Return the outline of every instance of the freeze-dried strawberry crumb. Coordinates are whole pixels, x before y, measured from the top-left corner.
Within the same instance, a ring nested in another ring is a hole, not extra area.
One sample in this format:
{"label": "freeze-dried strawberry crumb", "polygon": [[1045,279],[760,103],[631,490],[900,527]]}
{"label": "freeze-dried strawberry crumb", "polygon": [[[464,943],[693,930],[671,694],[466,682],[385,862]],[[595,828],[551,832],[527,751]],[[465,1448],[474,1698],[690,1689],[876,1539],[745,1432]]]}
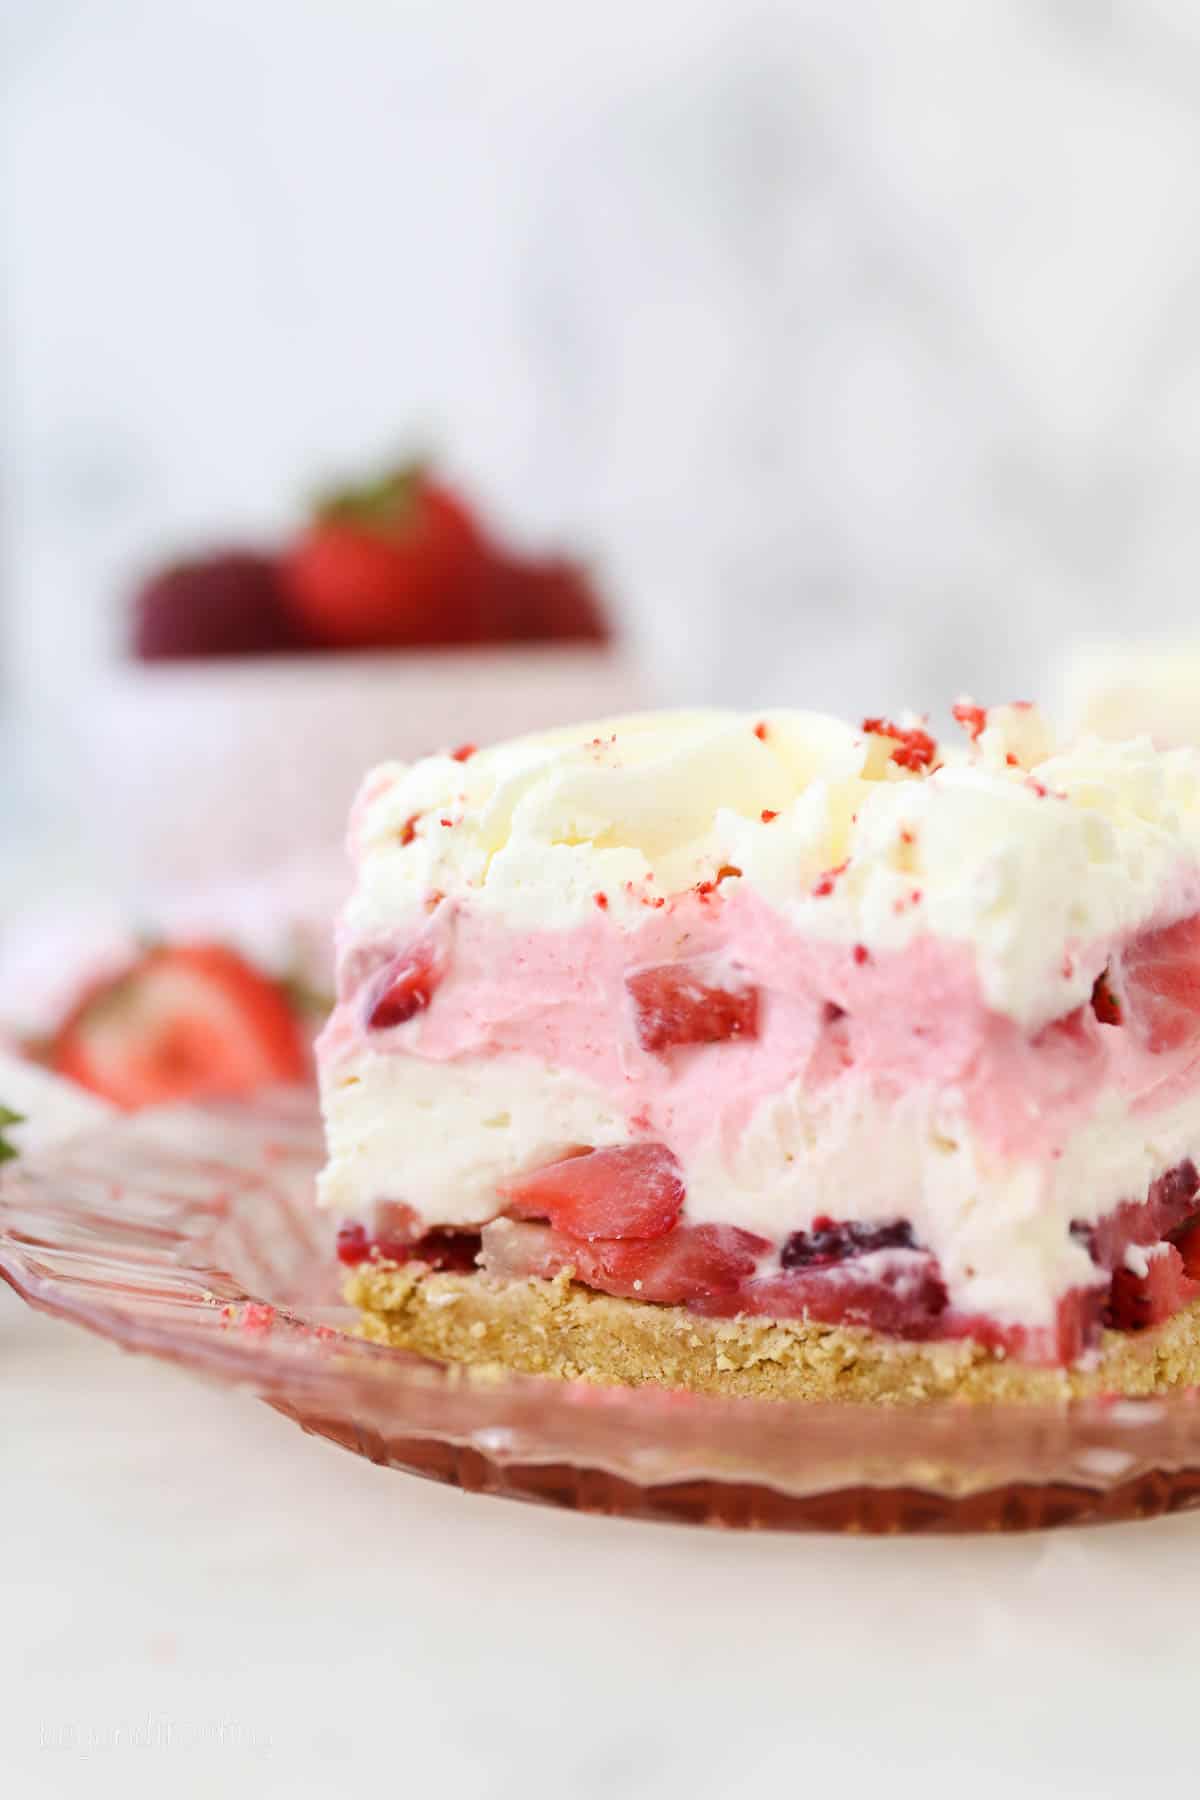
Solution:
{"label": "freeze-dried strawberry crumb", "polygon": [[914,834],[912,830],[906,827],[902,827],[900,833],[901,842],[910,847],[914,842]]}
{"label": "freeze-dried strawberry crumb", "polygon": [[275,1318],[275,1308],[269,1304],[257,1302],[249,1302],[244,1306],[241,1321],[243,1329],[255,1332],[264,1332],[270,1330]]}
{"label": "freeze-dried strawberry crumb", "polygon": [[472,743],[464,743],[451,752],[451,758],[457,762],[464,763],[477,753],[477,746]]}
{"label": "freeze-dried strawberry crumb", "polygon": [[836,879],[844,872],[848,865],[848,859],[840,864],[824,873],[813,887],[812,892],[815,897],[825,897],[833,892]]}
{"label": "freeze-dried strawberry crumb", "polygon": [[1005,757],[1006,765],[1012,767],[1019,767],[1019,758],[1012,752],[1007,752]]}
{"label": "freeze-dried strawberry crumb", "polygon": [[1031,776],[1026,779],[1025,785],[1039,797],[1047,797],[1048,791],[1044,784]]}
{"label": "freeze-dried strawberry crumb", "polygon": [[607,910],[609,904],[609,900],[606,893],[599,891],[593,894],[594,903],[600,910]]}
{"label": "freeze-dried strawberry crumb", "polygon": [[870,959],[870,954],[867,948],[864,944],[859,943],[854,945],[852,954],[854,962],[860,966],[866,964]]}
{"label": "freeze-dried strawberry crumb", "polygon": [[882,717],[864,718],[861,729],[868,734],[883,736],[895,740],[896,746],[892,751],[890,759],[899,766],[914,772],[932,767],[937,751],[936,740],[926,731],[919,727],[904,728]]}
{"label": "freeze-dried strawberry crumb", "polygon": [[742,876],[743,871],[735,865],[729,864],[722,864],[718,870],[716,878],[717,884],[728,878],[736,878]]}
{"label": "freeze-dried strawberry crumb", "polygon": [[444,816],[440,818],[440,825],[445,828],[451,828],[455,822],[451,818]]}
{"label": "freeze-dried strawberry crumb", "polygon": [[754,726],[754,735],[761,741],[765,741],[767,736],[767,726],[765,722],[761,721]]}
{"label": "freeze-dried strawberry crumb", "polygon": [[764,824],[771,822],[778,817],[778,812],[775,810],[764,808],[761,813],[761,819]]}
{"label": "freeze-dried strawberry crumb", "polygon": [[966,699],[955,704],[952,708],[952,717],[967,731],[972,742],[975,742],[986,727],[987,721],[987,710]]}
{"label": "freeze-dried strawberry crumb", "polygon": [[414,814],[409,817],[400,828],[399,837],[400,846],[407,846],[414,840],[416,833],[416,827],[421,814]]}

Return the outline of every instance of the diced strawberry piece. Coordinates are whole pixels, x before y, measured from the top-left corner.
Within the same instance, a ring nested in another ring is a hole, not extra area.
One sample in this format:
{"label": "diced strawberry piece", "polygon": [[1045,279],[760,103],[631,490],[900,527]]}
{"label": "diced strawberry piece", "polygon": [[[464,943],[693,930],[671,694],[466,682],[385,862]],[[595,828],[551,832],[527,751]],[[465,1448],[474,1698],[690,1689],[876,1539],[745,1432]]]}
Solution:
{"label": "diced strawberry piece", "polygon": [[374,983],[368,999],[367,1025],[373,1030],[388,1030],[400,1026],[428,1007],[444,973],[442,960],[431,940],[421,940],[390,962]]}
{"label": "diced strawberry piece", "polygon": [[699,958],[640,969],[626,977],[626,986],[634,1005],[637,1036],[643,1049],[655,1053],[678,1046],[714,1043],[739,1036],[756,1037],[758,1030],[759,990],[755,985],[739,981],[730,973],[719,976],[711,959]]}
{"label": "diced strawberry piece", "polygon": [[936,1263],[930,1256],[899,1251],[870,1269],[858,1261],[823,1269],[793,1271],[746,1282],[734,1295],[691,1301],[694,1311],[725,1316],[738,1312],[780,1318],[806,1316],[830,1324],[862,1325],[905,1338],[925,1338],[936,1334],[947,1303],[947,1293]]}
{"label": "diced strawberry piece", "polygon": [[609,1294],[674,1305],[707,1295],[733,1293],[742,1282],[753,1276],[759,1257],[770,1248],[766,1241],[734,1227],[717,1225],[678,1226],[658,1240],[600,1240],[568,1247],[580,1281]]}
{"label": "diced strawberry piece", "polygon": [[1133,1245],[1148,1246],[1166,1238],[1190,1221],[1200,1209],[1200,1175],[1191,1159],[1186,1159],[1152,1183],[1144,1201],[1123,1203],[1094,1224],[1074,1223],[1071,1228],[1073,1235],[1087,1247],[1093,1259],[1100,1268],[1113,1272],[1121,1266],[1127,1248]]}
{"label": "diced strawberry piece", "polygon": [[1064,1294],[1058,1304],[1048,1360],[1063,1364],[1073,1363],[1099,1340],[1106,1303],[1106,1289],[1099,1285],[1092,1287],[1078,1287]]}
{"label": "diced strawberry piece", "polygon": [[1200,1282],[1200,1220],[1186,1227],[1174,1241],[1181,1258],[1185,1274],[1191,1280]]}
{"label": "diced strawberry piece", "polygon": [[484,1225],[481,1236],[480,1266],[487,1275],[509,1279],[532,1277],[551,1279],[566,1265],[561,1250],[562,1234],[557,1233],[548,1225],[498,1218]]}
{"label": "diced strawberry piece", "polygon": [[218,945],[180,945],[151,949],[134,966],[88,990],[64,1024],[51,1045],[50,1061],[55,1070],[128,1110],[182,1100],[248,1094],[268,1084],[300,1082],[309,1070],[309,1054],[303,1032],[281,988],[228,949]]}
{"label": "diced strawberry piece", "polygon": [[1139,1331],[1159,1325],[1200,1293],[1200,1284],[1186,1276],[1182,1255],[1174,1245],[1168,1244],[1161,1247],[1155,1246],[1147,1254],[1145,1275],[1123,1266],[1114,1272],[1110,1290],[1106,1321],[1114,1330]]}
{"label": "diced strawberry piece", "polygon": [[1091,998],[1091,1006],[1097,1020],[1102,1024],[1118,1026],[1124,1021],[1120,1001],[1113,988],[1110,971],[1107,967],[1097,977],[1094,983]]}
{"label": "diced strawberry piece", "polygon": [[1096,1286],[1074,1288],[1060,1298],[1052,1326],[1040,1328],[1004,1323],[982,1315],[946,1314],[941,1321],[938,1335],[956,1339],[969,1338],[985,1347],[1029,1363],[1061,1366],[1073,1363],[1099,1340],[1108,1294],[1108,1283],[1100,1282]]}
{"label": "diced strawberry piece", "polygon": [[504,1185],[509,1210],[520,1218],[548,1220],[555,1228],[581,1238],[655,1238],[672,1229],[686,1196],[677,1163],[666,1146],[655,1143],[637,1143],[623,1146],[594,1150],[539,1168]]}
{"label": "diced strawberry piece", "polygon": [[1123,983],[1129,1022],[1152,1052],[1175,1051],[1193,1045],[1200,1037],[1200,916],[1193,916],[1161,929],[1144,933],[1126,948],[1123,958]]}
{"label": "diced strawberry piece", "polygon": [[489,1273],[511,1277],[536,1276],[547,1279],[570,1267],[583,1284],[608,1294],[662,1304],[680,1304],[701,1296],[729,1294],[753,1274],[759,1257],[770,1248],[765,1239],[728,1225],[678,1226],[658,1239],[578,1239],[549,1227],[497,1221],[484,1229],[482,1263]]}
{"label": "diced strawberry piece", "polygon": [[355,1266],[368,1258],[371,1247],[371,1242],[365,1227],[361,1223],[347,1222],[339,1227],[336,1236],[336,1254],[339,1261],[347,1266]]}
{"label": "diced strawberry piece", "polygon": [[338,1260],[348,1266],[356,1266],[374,1255],[383,1260],[400,1264],[418,1260],[429,1264],[437,1270],[469,1271],[475,1269],[481,1234],[473,1229],[436,1228],[417,1236],[408,1236],[406,1215],[415,1221],[416,1217],[407,1206],[394,1209],[399,1223],[394,1230],[377,1222],[373,1236],[361,1223],[346,1223],[338,1229],[336,1244]]}
{"label": "diced strawberry piece", "polygon": [[477,1230],[434,1229],[426,1233],[407,1248],[405,1257],[396,1253],[398,1247],[380,1246],[380,1254],[393,1260],[413,1260],[427,1263],[439,1271],[472,1272],[476,1267],[481,1238]]}

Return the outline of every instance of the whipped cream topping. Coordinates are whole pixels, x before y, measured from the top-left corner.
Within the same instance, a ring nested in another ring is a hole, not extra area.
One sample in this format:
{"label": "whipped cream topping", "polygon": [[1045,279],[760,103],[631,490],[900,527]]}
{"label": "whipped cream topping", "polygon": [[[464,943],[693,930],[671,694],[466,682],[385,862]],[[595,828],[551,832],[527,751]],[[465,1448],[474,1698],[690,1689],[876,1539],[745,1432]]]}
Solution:
{"label": "whipped cream topping", "polygon": [[724,898],[748,889],[805,938],[887,953],[927,936],[969,948],[985,1005],[1030,1030],[1084,1002],[1103,960],[1096,949],[1152,923],[1167,923],[1200,905],[1200,751],[1159,752],[1145,737],[1121,744],[1088,739],[1054,753],[1041,715],[1026,705],[980,709],[963,704],[961,741],[937,745],[915,722],[878,720],[859,730],[823,715],[794,711],[742,714],[718,710],[639,715],[530,737],[467,755],[433,755],[413,765],[387,764],[368,777],[356,804],[350,836],[360,878],[342,922],[342,957],[360,942],[394,938],[444,897],[514,929],[566,930],[604,913],[611,929],[627,932],[694,889],[719,882]]}

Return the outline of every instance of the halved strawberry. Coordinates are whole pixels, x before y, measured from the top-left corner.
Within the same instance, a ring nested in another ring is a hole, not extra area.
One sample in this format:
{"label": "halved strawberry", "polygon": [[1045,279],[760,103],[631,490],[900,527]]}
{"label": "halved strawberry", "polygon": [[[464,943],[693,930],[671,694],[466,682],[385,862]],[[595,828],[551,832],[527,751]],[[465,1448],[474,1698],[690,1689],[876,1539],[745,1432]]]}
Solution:
{"label": "halved strawberry", "polygon": [[1145,1275],[1127,1267],[1118,1268],[1113,1275],[1105,1321],[1111,1328],[1127,1331],[1139,1331],[1159,1325],[1200,1293],[1200,1284],[1188,1277],[1180,1251],[1172,1244],[1156,1246],[1147,1253]]}
{"label": "halved strawberry", "polygon": [[719,974],[710,959],[701,957],[639,969],[626,977],[626,986],[634,1005],[637,1036],[642,1048],[655,1053],[671,1047],[712,1043],[739,1036],[756,1037],[758,1029],[759,989],[729,973]]}
{"label": "halved strawberry", "polygon": [[302,1080],[309,1068],[309,1054],[303,1033],[280,988],[223,945],[198,944],[157,948],[146,953],[134,966],[88,990],[64,1024],[51,1045],[50,1060],[55,1070],[128,1110],[185,1099],[247,1094],[264,1085]]}
{"label": "halved strawberry", "polygon": [[519,1218],[546,1220],[555,1228],[581,1238],[655,1238],[670,1230],[678,1217],[686,1193],[676,1161],[664,1144],[639,1143],[590,1151],[544,1166],[503,1185],[509,1211]]}
{"label": "halved strawberry", "polygon": [[1193,916],[1168,927],[1144,933],[1127,946],[1122,961],[1125,1008],[1129,1024],[1153,1053],[1182,1049],[1200,1040],[1200,916]]}

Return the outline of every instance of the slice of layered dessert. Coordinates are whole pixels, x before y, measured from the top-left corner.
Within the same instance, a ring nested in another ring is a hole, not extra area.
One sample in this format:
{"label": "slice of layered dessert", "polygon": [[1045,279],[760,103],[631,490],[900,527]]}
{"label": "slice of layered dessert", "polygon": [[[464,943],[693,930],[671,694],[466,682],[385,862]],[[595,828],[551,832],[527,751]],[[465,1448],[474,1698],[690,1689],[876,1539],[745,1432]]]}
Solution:
{"label": "slice of layered dessert", "polygon": [[653,714],[380,768],[367,779],[351,821],[358,880],[340,927],[338,1003],[318,1049],[329,1153],[320,1200],[341,1215],[339,1251],[368,1336],[441,1358],[569,1377],[752,1395],[902,1401],[1156,1391],[1200,1377],[1200,754],[1090,740],[1054,753],[1032,708],[961,704],[953,744],[938,744],[923,725],[870,718],[857,728],[802,712]]}

